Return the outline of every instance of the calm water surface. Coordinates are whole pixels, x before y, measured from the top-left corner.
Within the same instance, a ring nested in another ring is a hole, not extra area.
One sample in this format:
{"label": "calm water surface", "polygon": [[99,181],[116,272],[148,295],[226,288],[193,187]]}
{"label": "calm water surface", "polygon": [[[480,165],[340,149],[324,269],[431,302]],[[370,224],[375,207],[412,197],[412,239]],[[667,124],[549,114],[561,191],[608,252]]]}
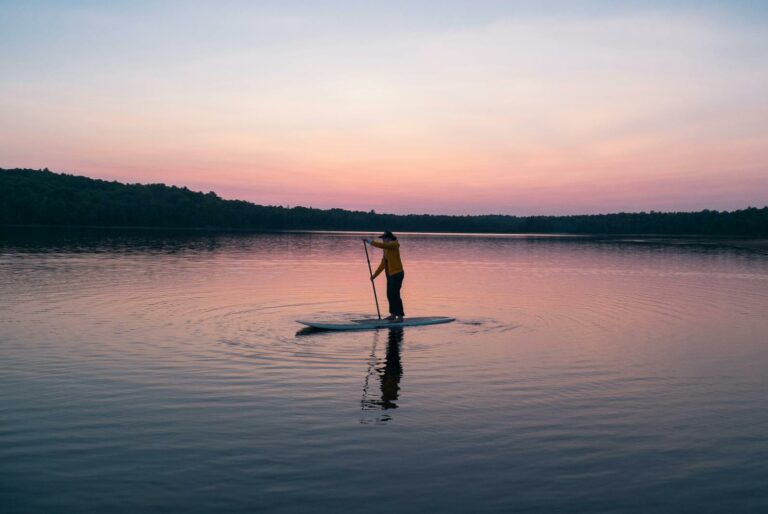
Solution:
{"label": "calm water surface", "polygon": [[756,253],[705,246],[635,244],[574,239],[466,236],[402,236],[406,315],[455,315],[456,323],[394,331],[299,334],[295,318],[376,314],[359,236],[347,234],[187,235],[102,232],[25,237],[4,233],[0,245],[0,512],[587,512],[768,512],[768,257]]}

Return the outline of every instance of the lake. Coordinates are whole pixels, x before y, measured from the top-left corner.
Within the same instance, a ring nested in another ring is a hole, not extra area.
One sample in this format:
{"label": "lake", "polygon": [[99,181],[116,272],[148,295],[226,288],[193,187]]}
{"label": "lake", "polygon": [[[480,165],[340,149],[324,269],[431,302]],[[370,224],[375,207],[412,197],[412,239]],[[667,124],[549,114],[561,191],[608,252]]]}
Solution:
{"label": "lake", "polygon": [[[3,231],[0,243],[0,511],[4,513],[239,512],[298,512],[572,512],[768,512],[768,256],[720,246],[551,236],[401,235],[406,316],[451,315],[458,319],[449,325],[345,333],[301,331],[295,319],[376,314],[360,233],[234,234],[94,231]],[[383,276],[377,283],[381,305],[386,311]]]}

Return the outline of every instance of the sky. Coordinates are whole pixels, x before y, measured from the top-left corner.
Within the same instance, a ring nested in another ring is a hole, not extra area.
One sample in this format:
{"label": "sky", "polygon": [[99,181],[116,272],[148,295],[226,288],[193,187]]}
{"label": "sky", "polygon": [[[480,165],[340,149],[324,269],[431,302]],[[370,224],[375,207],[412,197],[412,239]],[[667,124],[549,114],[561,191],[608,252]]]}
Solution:
{"label": "sky", "polygon": [[640,211],[726,210],[768,205],[768,2],[762,1],[418,1],[130,1],[0,1],[0,168],[38,168],[127,182],[174,184],[260,204],[343,208],[398,213],[486,214],[568,214]]}

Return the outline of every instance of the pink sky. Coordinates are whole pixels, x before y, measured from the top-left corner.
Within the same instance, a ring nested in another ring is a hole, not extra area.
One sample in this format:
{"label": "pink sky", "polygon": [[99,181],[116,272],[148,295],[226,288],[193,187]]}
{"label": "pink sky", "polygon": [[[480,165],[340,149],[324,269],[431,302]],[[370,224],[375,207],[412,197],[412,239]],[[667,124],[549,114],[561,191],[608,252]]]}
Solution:
{"label": "pink sky", "polygon": [[555,214],[650,210],[732,209],[768,204],[768,78],[768,31],[763,18],[713,10],[619,9],[574,13],[469,9],[469,4],[451,3],[452,8],[466,10],[467,21],[425,19],[406,10],[395,14],[288,6],[284,11],[240,4],[239,9],[207,7],[208,11],[176,12],[172,22],[150,2],[129,8],[85,7],[76,2],[43,4],[40,12],[13,8],[0,27],[8,34],[0,81],[0,167],[33,167],[131,182],[165,182],[264,204],[338,207],[389,212]]}

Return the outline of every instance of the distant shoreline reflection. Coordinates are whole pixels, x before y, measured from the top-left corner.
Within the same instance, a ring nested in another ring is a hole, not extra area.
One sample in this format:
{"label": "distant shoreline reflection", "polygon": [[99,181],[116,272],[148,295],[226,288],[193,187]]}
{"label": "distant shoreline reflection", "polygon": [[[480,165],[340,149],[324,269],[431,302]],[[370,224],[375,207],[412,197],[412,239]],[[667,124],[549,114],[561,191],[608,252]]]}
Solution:
{"label": "distant shoreline reflection", "polygon": [[[403,372],[401,357],[401,350],[405,331],[401,328],[388,330],[386,353],[383,362],[378,360],[376,354],[376,348],[379,337],[379,332],[375,333],[368,370],[365,377],[361,407],[361,411],[385,411],[398,408],[397,401],[399,396],[400,382]],[[387,414],[383,414],[373,419],[362,418],[360,423],[381,423],[389,421],[392,417]],[[380,395],[372,395],[370,380],[374,373],[378,374]]]}

